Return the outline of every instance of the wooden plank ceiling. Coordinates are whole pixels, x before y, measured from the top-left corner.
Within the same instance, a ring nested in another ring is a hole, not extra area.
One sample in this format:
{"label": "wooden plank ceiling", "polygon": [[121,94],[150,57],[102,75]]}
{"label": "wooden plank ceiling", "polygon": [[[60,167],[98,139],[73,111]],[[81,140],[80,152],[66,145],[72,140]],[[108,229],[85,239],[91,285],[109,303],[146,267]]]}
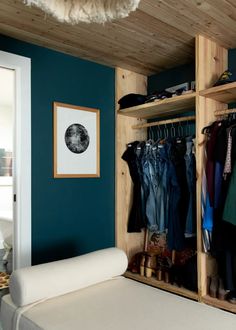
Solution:
{"label": "wooden plank ceiling", "polygon": [[217,41],[223,46],[229,48],[236,48],[236,0],[141,0],[138,9],[126,18],[102,25],[81,23],[77,25],[62,24],[35,7],[28,7],[23,4],[23,0],[0,0],[0,33],[9,36],[38,45],[43,46],[86,59],[114,67],[118,66],[144,74],[149,75],[192,61],[194,57],[194,35],[202,34]]}

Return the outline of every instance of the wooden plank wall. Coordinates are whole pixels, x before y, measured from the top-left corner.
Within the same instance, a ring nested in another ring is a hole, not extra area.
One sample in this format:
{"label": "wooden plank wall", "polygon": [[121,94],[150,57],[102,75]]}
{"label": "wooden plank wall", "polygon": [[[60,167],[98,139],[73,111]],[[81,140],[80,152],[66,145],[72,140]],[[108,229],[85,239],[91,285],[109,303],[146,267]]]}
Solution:
{"label": "wooden plank wall", "polygon": [[[128,167],[125,161],[120,158],[126,149],[127,143],[137,140],[145,140],[147,136],[146,129],[135,130],[130,127],[136,124],[145,122],[146,121],[117,114],[116,117],[116,246],[124,250],[127,254],[129,258],[137,252],[143,249],[144,239],[144,233],[127,233],[127,224],[132,198],[132,184]],[[146,94],[147,90],[147,77],[143,75],[119,68],[116,68],[116,104],[118,110],[118,100],[123,96],[129,93],[133,93]]]}
{"label": "wooden plank wall", "polygon": [[198,243],[198,271],[199,299],[207,293],[207,275],[208,275],[215,271],[215,262],[208,256],[202,252],[201,225],[201,185],[203,165],[204,135],[201,132],[203,127],[208,125],[215,120],[214,111],[227,108],[227,104],[221,103],[199,95],[199,91],[203,90],[212,86],[227,67],[228,63],[228,54],[227,50],[216,43],[202,36],[197,36],[196,41],[196,94],[197,92],[196,101],[196,140],[197,149],[196,147],[197,171],[197,221]]}

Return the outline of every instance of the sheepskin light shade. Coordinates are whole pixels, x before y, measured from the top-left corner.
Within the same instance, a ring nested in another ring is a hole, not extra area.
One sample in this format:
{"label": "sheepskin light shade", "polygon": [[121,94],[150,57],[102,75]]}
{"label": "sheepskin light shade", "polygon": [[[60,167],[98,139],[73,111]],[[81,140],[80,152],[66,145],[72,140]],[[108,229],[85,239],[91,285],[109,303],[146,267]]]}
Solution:
{"label": "sheepskin light shade", "polygon": [[65,22],[72,24],[76,24],[80,22],[93,23],[91,22],[99,23],[103,23],[117,19],[127,17],[131,11],[135,11],[137,8],[140,0],[22,0],[27,5],[33,5],[40,8],[47,13],[55,17],[58,21]]}

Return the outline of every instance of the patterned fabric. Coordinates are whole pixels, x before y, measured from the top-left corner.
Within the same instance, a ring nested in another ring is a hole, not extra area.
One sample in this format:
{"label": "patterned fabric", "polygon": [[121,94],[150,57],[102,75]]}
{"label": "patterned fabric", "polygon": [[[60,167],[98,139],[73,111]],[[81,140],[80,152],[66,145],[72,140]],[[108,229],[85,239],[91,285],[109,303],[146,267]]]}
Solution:
{"label": "patterned fabric", "polygon": [[223,176],[225,180],[227,179],[227,175],[231,173],[231,160],[232,144],[232,137],[231,133],[232,129],[231,127],[228,131],[227,147],[227,151],[225,163],[224,168]]}

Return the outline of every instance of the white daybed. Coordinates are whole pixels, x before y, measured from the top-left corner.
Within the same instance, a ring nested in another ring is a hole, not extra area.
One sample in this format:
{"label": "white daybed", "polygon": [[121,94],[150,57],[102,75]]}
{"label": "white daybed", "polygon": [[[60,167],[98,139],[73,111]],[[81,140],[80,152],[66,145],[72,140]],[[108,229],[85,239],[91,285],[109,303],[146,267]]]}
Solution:
{"label": "white daybed", "polygon": [[115,248],[110,248],[88,254],[83,256],[31,267],[15,271],[11,277],[10,284],[11,295],[4,296],[1,308],[1,319],[4,330],[37,330],[41,329],[46,330],[142,330],[146,329],[165,330],[236,330],[236,316],[218,309],[201,304],[119,276],[127,269],[127,258],[123,251]]}

